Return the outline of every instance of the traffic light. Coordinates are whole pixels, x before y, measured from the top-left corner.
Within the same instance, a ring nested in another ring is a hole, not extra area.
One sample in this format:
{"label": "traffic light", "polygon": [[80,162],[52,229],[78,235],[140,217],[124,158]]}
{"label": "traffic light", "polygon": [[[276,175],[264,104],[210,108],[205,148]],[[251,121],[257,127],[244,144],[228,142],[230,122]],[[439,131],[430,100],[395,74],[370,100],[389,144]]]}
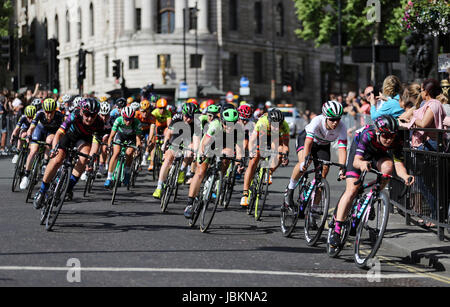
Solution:
{"label": "traffic light", "polygon": [[14,40],[12,36],[4,36],[6,37],[1,37],[0,48],[0,61],[8,63],[8,70],[13,72],[14,68]]}
{"label": "traffic light", "polygon": [[114,60],[113,63],[114,63],[113,70],[113,75],[116,79],[120,79],[121,75],[121,60]]}
{"label": "traffic light", "polygon": [[50,79],[50,84],[49,84],[51,89],[59,91],[59,63],[60,65],[59,56],[59,42],[57,39],[53,38],[48,41],[48,46],[49,50],[48,55],[49,73]]}
{"label": "traffic light", "polygon": [[284,71],[283,70],[282,77],[283,92],[287,93],[291,93],[293,91],[294,81],[293,74],[292,72]]}
{"label": "traffic light", "polygon": [[80,48],[78,54],[78,80],[81,81],[85,79],[86,77],[86,50],[84,50]]}

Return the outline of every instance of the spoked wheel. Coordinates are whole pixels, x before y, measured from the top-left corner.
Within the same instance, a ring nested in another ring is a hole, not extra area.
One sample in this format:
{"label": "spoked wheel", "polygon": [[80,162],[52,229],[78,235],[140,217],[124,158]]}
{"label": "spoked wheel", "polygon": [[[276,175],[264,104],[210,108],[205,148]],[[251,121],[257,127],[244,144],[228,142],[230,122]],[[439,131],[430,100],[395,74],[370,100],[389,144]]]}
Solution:
{"label": "spoked wheel", "polygon": [[176,184],[176,173],[175,175],[176,170],[176,166],[172,166],[170,170],[166,183],[164,186],[164,190],[161,199],[161,212],[165,212],[167,209],[167,207],[174,189],[174,185]]}
{"label": "spoked wheel", "polygon": [[46,230],[51,231],[54,225],[61,210],[65,199],[69,184],[70,174],[72,173],[72,169],[69,168],[62,171],[61,175],[57,181],[56,188],[53,193],[53,197],[47,214],[46,225]]}
{"label": "spoked wheel", "polygon": [[25,202],[28,203],[28,200],[32,198],[32,194],[35,186],[37,184],[38,178],[38,174],[41,163],[39,163],[39,156],[36,156],[34,161],[32,165],[32,170],[30,174],[30,180],[27,193],[26,200]]}
{"label": "spoked wheel", "polygon": [[204,205],[202,211],[201,223],[200,228],[201,232],[206,232],[209,228],[214,217],[216,211],[221,199],[223,180],[223,175],[221,171],[218,171],[214,176],[210,177],[205,185],[206,197],[204,201]]}
{"label": "spoked wheel", "polygon": [[114,205],[115,199],[116,199],[117,191],[122,179],[123,166],[124,160],[123,162],[120,158],[116,166],[116,168],[114,174],[114,185],[111,203],[111,205]]}
{"label": "spoked wheel", "polygon": [[[290,206],[284,202],[280,210],[281,229],[283,237],[290,237],[294,230],[298,221],[300,213],[300,209],[302,205],[302,201],[300,197],[293,206]],[[301,196],[303,194],[305,187],[304,182],[307,178],[301,176],[299,186],[299,195]]]}
{"label": "spoked wheel", "polygon": [[269,170],[267,169],[263,169],[260,178],[261,178],[259,184],[258,193],[255,204],[255,220],[260,222],[264,208],[267,198],[268,194],[269,180]]}
{"label": "spoked wheel", "polygon": [[[329,185],[326,179],[322,178],[321,182],[316,186],[315,191],[315,199],[310,198],[310,199],[306,205],[305,212],[305,225],[304,230],[306,242],[308,246],[314,246],[320,238],[327,220],[330,200],[330,190]],[[321,200],[316,204],[314,204],[319,196]]]}
{"label": "spoked wheel", "polygon": [[233,164],[233,166],[232,170],[229,175],[226,179],[226,183],[224,189],[224,196],[223,201],[222,203],[224,208],[227,209],[231,200],[235,184],[237,168],[237,165]]}
{"label": "spoked wheel", "polygon": [[361,268],[366,268],[370,259],[372,259],[376,254],[381,245],[384,233],[386,229],[389,217],[389,200],[385,193],[380,193],[380,197],[372,202],[372,205],[367,207],[361,218],[359,225],[358,224],[354,248],[354,260],[356,265]]}
{"label": "spoked wheel", "polygon": [[24,172],[24,165],[26,157],[26,156],[22,150],[19,155],[19,157],[15,167],[15,170],[12,185],[12,192],[15,192],[19,183]]}
{"label": "spoked wheel", "polygon": [[188,223],[191,228],[195,227],[195,225],[199,217],[202,210],[203,205],[203,201],[202,197],[198,196],[200,197],[196,197],[193,203],[193,212],[192,216],[188,221]]}
{"label": "spoked wheel", "polygon": [[327,243],[326,247],[328,256],[333,258],[337,257],[344,247],[349,235],[351,224],[350,226],[350,221],[348,220],[342,225],[341,232],[341,243],[337,246],[331,246],[329,242],[330,242],[330,238],[334,230],[334,227],[335,223],[334,218],[330,221],[327,239]]}
{"label": "spoked wheel", "polygon": [[[258,196],[258,190],[260,179],[260,177],[255,175],[250,186],[249,193],[248,201],[247,214],[250,215],[251,215],[255,206],[256,201]],[[256,174],[259,174],[259,167],[256,172]]]}

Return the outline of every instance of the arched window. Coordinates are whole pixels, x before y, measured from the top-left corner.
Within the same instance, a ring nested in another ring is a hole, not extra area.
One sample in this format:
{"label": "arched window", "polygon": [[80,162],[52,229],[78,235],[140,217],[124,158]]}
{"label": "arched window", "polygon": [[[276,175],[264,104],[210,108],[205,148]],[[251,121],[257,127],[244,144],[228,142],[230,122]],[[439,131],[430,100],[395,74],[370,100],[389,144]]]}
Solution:
{"label": "arched window", "polygon": [[92,2],[90,5],[89,12],[90,31],[90,35],[93,36],[95,35],[94,18],[94,10]]}
{"label": "arched window", "polygon": [[59,40],[59,22],[58,15],[55,16],[54,32],[55,38]]}
{"label": "arched window", "polygon": [[283,37],[284,35],[284,7],[282,3],[278,3],[278,4],[276,8],[276,35],[280,37]]}
{"label": "arched window", "polygon": [[66,42],[70,42],[70,19],[69,12],[67,9],[66,14]]}
{"label": "arched window", "polygon": [[77,22],[77,26],[78,38],[80,41],[82,38],[82,11],[80,7],[78,10]]}
{"label": "arched window", "polygon": [[158,0],[158,33],[172,33],[174,32],[175,24],[175,17],[174,0]]}

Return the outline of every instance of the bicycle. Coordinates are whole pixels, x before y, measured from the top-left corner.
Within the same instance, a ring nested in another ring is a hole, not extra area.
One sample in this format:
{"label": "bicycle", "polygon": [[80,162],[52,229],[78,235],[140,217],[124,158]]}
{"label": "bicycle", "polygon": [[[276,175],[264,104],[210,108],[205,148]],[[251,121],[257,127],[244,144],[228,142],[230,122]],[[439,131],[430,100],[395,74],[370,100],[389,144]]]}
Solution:
{"label": "bicycle", "polygon": [[[330,189],[328,181],[322,176],[323,170],[323,166],[336,166],[344,170],[345,165],[319,159],[314,159],[314,168],[304,173],[298,182],[295,188],[299,187],[299,195],[295,206],[291,207],[284,203],[281,208],[281,229],[284,237],[290,237],[294,230],[298,221],[301,216],[305,217],[304,231],[306,242],[308,246],[314,246],[320,238],[326,222],[328,218],[328,214],[330,198]],[[305,165],[308,165],[311,158],[309,155],[305,160]],[[320,201],[315,205],[316,195],[320,195]],[[308,176],[314,173],[314,178],[310,182]],[[339,177],[337,180],[340,181]]]}
{"label": "bicycle", "polygon": [[[131,142],[118,143],[113,141],[112,144],[115,145],[119,145],[121,148],[116,166],[113,173],[112,180],[114,183],[112,199],[111,201],[111,205],[114,205],[115,199],[117,194],[117,190],[119,186],[123,182],[125,174],[124,175],[126,160],[126,151],[128,148],[132,148],[136,150],[137,150],[137,146],[131,145]],[[129,188],[130,182],[128,182],[128,190]]]}
{"label": "bicycle", "polygon": [[80,156],[89,159],[89,162],[93,160],[91,156],[78,151],[77,148],[72,148],[67,150],[67,154],[62,166],[59,169],[55,177],[50,184],[49,193],[46,198],[42,209],[41,210],[41,225],[45,223],[45,228],[47,231],[51,231],[56,221],[64,203],[68,188],[71,175],[74,168],[77,163]]}
{"label": "bicycle", "polygon": [[45,148],[46,146],[51,148],[53,144],[49,144],[45,142],[38,141],[34,142],[39,145],[38,152],[37,152],[32,164],[32,167],[30,175],[30,182],[29,184],[25,202],[28,203],[28,200],[32,198],[33,191],[35,186],[39,181],[40,177],[42,174],[42,170],[44,159],[46,149]]}
{"label": "bicycle", "polygon": [[88,163],[88,170],[86,174],[87,177],[86,182],[84,189],[83,196],[86,197],[88,193],[91,193],[94,182],[97,176],[97,174],[99,170],[99,157],[100,157],[98,153],[95,153],[92,160]]}
{"label": "bicycle", "polygon": [[[163,184],[163,193],[161,199],[161,211],[166,212],[168,204],[173,193],[174,193],[173,203],[175,202],[178,194],[178,187],[179,189],[178,178],[179,172],[184,159],[184,154],[178,154],[175,158],[170,169],[167,179]],[[189,151],[194,152],[192,149],[186,148],[185,149],[183,145],[167,144],[179,148],[182,152]]]}
{"label": "bicycle", "polygon": [[[337,257],[349,236],[350,235],[355,235],[354,254],[354,261],[357,266],[361,268],[365,268],[370,260],[375,256],[381,244],[388,223],[390,208],[390,203],[388,195],[381,190],[382,181],[387,178],[396,180],[404,184],[404,180],[396,176],[384,174],[372,168],[370,172],[376,175],[376,179],[366,184],[362,184],[358,190],[357,196],[353,202],[352,207],[341,230],[341,244],[332,247],[329,243],[329,239],[334,230],[337,207],[329,225],[327,245],[327,252],[330,257]],[[359,180],[354,184],[357,185],[363,183],[367,172],[363,172]],[[400,198],[406,194],[408,187],[406,184],[401,194]],[[364,190],[371,188],[367,194],[364,194]]]}
{"label": "bicycle", "polygon": [[224,183],[223,196],[221,204],[224,209],[227,209],[231,200],[232,194],[233,193],[236,180],[236,176],[238,167],[237,163],[244,163],[243,159],[239,161],[232,160],[228,168],[224,180],[225,178]]}
{"label": "bicycle", "polygon": [[18,185],[21,179],[25,172],[25,164],[28,156],[29,150],[29,143],[28,143],[26,138],[19,138],[15,137],[14,139],[18,139],[22,141],[22,145],[20,149],[19,150],[18,156],[19,156],[15,166],[15,169],[13,177],[12,186],[12,192],[15,192]]}
{"label": "bicycle", "polygon": [[[261,161],[257,167],[255,174],[257,174],[252,181],[250,186],[249,195],[249,204],[247,208],[247,214],[250,215],[252,214],[253,208],[255,208],[254,212],[254,216],[256,221],[260,221],[268,195],[268,191],[270,175],[269,168],[265,167],[261,167]],[[272,154],[278,154],[285,157],[288,155],[280,152],[266,152]],[[271,156],[270,155],[261,160],[269,163]]]}
{"label": "bicycle", "polygon": [[154,152],[153,165],[153,179],[154,181],[158,179],[160,170],[162,165],[163,157],[162,147],[164,139],[164,135],[157,134],[156,139]]}

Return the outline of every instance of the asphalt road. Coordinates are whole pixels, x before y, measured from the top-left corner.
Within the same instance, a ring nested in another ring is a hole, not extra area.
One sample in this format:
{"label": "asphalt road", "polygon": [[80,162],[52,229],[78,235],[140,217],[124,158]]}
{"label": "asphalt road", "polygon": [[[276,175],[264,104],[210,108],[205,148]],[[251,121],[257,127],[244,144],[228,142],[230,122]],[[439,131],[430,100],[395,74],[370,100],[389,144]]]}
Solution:
{"label": "asphalt road", "polygon": [[[135,286],[158,287],[231,287],[374,286],[449,286],[433,276],[431,269],[412,267],[391,256],[381,248],[378,254],[382,256],[380,265],[369,271],[361,270],[354,265],[350,246],[338,258],[333,260],[326,255],[324,241],[314,248],[306,246],[302,232],[302,220],[293,238],[288,239],[280,236],[279,207],[296,158],[291,154],[290,167],[280,169],[275,175],[268,203],[262,221],[257,222],[238,207],[243,184],[239,181],[229,209],[216,214],[211,230],[205,234],[198,230],[189,228],[183,214],[188,186],[183,187],[179,203],[169,205],[168,213],[160,213],[159,203],[151,197],[156,184],[147,176],[140,177],[136,189],[130,192],[123,188],[119,192],[116,206],[110,206],[111,192],[102,189],[103,181],[97,181],[93,193],[87,198],[82,197],[83,181],[76,187],[74,202],[65,204],[53,232],[47,232],[39,223],[39,213],[29,204],[24,203],[24,192],[11,193],[10,189],[13,167],[9,159],[0,159],[0,286]],[[337,171],[331,171],[329,179],[332,191],[332,206],[343,191],[343,183],[338,183],[335,179]],[[79,265],[82,270],[73,270],[74,265]]]}

